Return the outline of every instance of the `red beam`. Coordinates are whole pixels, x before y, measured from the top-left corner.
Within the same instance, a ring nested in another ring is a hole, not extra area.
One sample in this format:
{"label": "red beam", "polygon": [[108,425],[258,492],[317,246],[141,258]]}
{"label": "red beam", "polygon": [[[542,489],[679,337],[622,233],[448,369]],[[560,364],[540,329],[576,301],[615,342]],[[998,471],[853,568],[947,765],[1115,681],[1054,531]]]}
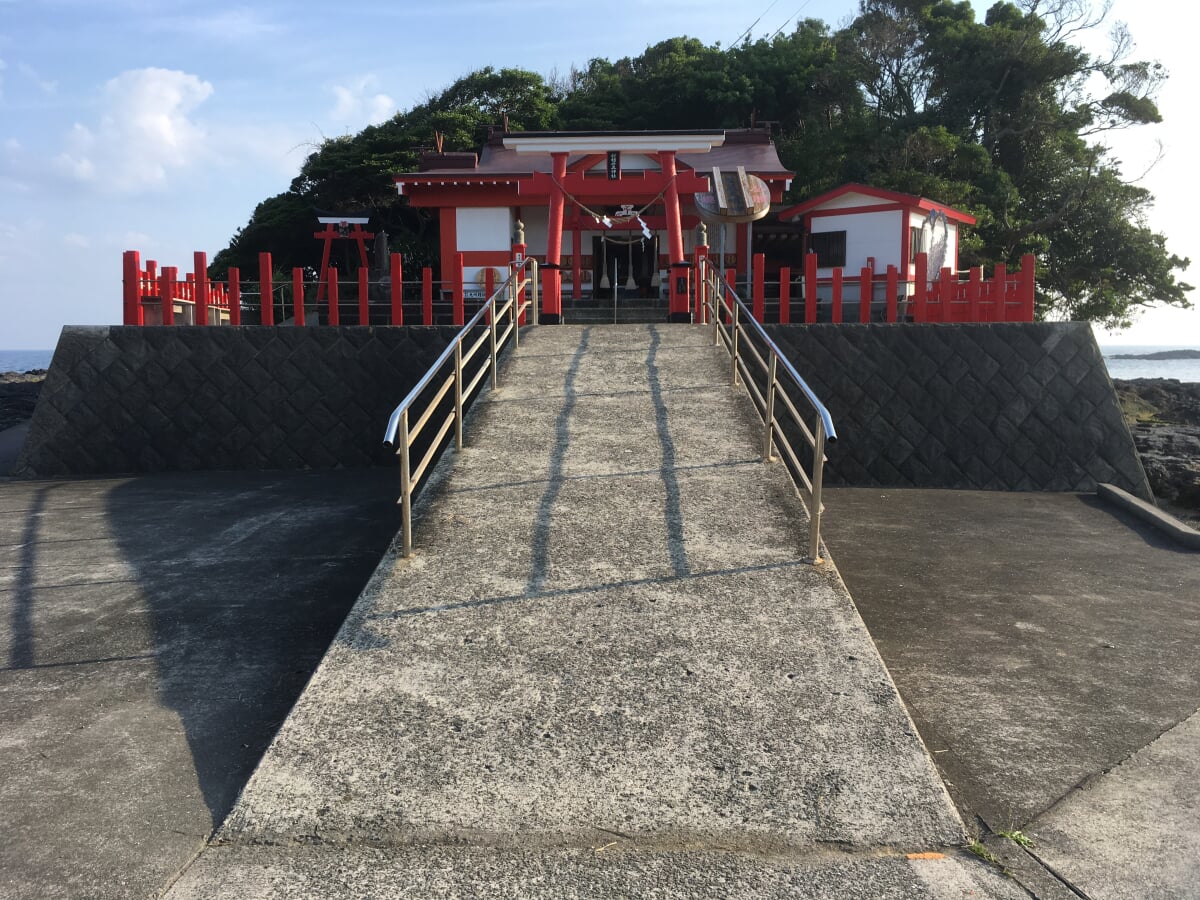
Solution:
{"label": "red beam", "polygon": [[272,278],[273,274],[272,255],[268,252],[259,252],[260,291],[260,321],[262,325],[274,325],[273,290]]}

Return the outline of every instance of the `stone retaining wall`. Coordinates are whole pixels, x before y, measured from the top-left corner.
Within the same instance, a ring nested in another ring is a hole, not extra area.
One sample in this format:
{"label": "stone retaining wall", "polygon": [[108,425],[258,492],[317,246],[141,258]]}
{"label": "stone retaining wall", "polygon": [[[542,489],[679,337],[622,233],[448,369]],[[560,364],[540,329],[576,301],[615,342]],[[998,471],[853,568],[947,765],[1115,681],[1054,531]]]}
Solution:
{"label": "stone retaining wall", "polygon": [[861,486],[900,486],[1029,491],[1093,491],[1099,481],[1113,483],[1144,499],[1153,498],[1090,326],[1079,323],[998,324],[767,325],[768,332],[831,411],[840,440],[828,450],[827,480],[831,483]]}
{"label": "stone retaining wall", "polygon": [[238,327],[120,327],[65,327],[42,390],[16,474],[28,477],[204,469],[282,469],[362,466],[392,461],[381,443],[388,416],[458,331],[448,327]]}

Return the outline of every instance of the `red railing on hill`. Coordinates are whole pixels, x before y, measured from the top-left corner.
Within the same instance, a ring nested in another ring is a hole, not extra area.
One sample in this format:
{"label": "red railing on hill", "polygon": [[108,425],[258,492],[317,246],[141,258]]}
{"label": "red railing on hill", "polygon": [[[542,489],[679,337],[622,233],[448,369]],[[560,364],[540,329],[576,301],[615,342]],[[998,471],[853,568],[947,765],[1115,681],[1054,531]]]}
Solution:
{"label": "red railing on hill", "polygon": [[[946,267],[934,278],[929,278],[927,253],[917,254],[913,279],[902,279],[895,265],[880,273],[870,264],[852,276],[835,267],[827,277],[818,277],[817,255],[807,254],[803,273],[795,275],[785,266],[768,278],[762,254],[755,256],[749,279],[738,282],[749,297],[753,313],[760,322],[955,322],[974,323],[997,322],[1030,322],[1034,320],[1036,259],[1026,254],[1017,273],[1009,273],[1003,263],[996,266],[991,278],[985,278],[980,267],[956,274]],[[707,248],[699,248],[699,254],[708,257]]]}
{"label": "red railing on hill", "polygon": [[[424,267],[418,280],[404,282],[401,254],[390,254],[387,278],[370,280],[368,268],[360,268],[354,281],[341,280],[337,268],[329,267],[319,281],[306,277],[306,270],[297,268],[277,285],[270,253],[260,253],[258,280],[244,282],[237,268],[231,268],[224,283],[208,279],[206,254],[194,253],[194,270],[181,278],[177,269],[148,261],[143,270],[137,250],[124,252],[124,323],[129,325],[184,324],[243,324],[244,314],[252,325],[305,324],[306,311],[316,311],[325,324],[450,324],[461,326],[498,287],[490,266],[479,291],[466,290],[462,253],[458,254],[451,281],[434,281],[432,268]],[[794,276],[787,266],[767,277],[763,255],[755,255],[749,279],[741,282],[759,322],[802,323],[831,322],[1031,322],[1034,318],[1036,260],[1032,255],[1023,256],[1019,272],[1010,273],[1000,264],[988,279],[978,267],[961,274],[943,268],[936,278],[929,278],[927,254],[917,255],[912,279],[902,279],[895,265],[877,273],[871,264],[850,277],[835,268],[828,277],[818,277],[817,255],[807,254],[803,272]],[[543,291],[555,289],[557,272],[548,268],[542,271]],[[696,249],[695,260],[709,256],[709,247]]]}

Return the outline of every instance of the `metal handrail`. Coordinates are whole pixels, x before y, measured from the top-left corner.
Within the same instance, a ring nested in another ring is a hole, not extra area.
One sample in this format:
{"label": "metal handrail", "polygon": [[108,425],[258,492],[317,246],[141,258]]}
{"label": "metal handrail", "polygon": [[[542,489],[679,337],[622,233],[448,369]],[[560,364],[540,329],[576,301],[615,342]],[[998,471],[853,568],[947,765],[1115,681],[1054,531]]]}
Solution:
{"label": "metal handrail", "polygon": [[[520,316],[530,309],[530,323],[537,324],[538,294],[538,266],[535,259],[527,257],[512,266],[509,276],[492,294],[471,319],[464,325],[438,358],[391,414],[384,436],[384,446],[394,448],[400,459],[402,524],[402,553],[406,557],[412,553],[412,496],[438,451],[450,427],[454,426],[456,449],[463,448],[463,408],[490,371],[492,390],[499,388],[497,365],[499,350],[511,334],[514,348],[518,345]],[[412,446],[451,389],[454,393],[454,408],[441,423],[428,449],[414,471],[411,458]],[[453,367],[412,427],[408,424],[412,408],[452,359]],[[475,357],[486,341],[489,346],[489,354],[469,384],[463,385],[464,367]],[[464,341],[486,316],[487,330],[464,352]],[[498,323],[507,316],[508,322],[501,333]],[[529,299],[520,300],[528,287]]]}
{"label": "metal handrail", "polygon": [[[740,372],[763,421],[763,460],[772,462],[776,446],[783,451],[790,464],[787,468],[797,491],[808,507],[810,515],[809,542],[809,559],[816,564],[820,562],[820,528],[823,505],[821,501],[826,443],[836,441],[837,436],[830,413],[768,334],[718,268],[702,260],[700,277],[704,288],[703,308],[711,320],[714,346],[721,339],[731,356],[733,385],[738,385]],[[807,473],[782,428],[776,411],[780,407],[784,408],[813,452],[812,472]],[[788,391],[781,389],[779,374],[780,366],[816,413],[815,426],[809,429]],[[760,390],[750,370],[747,357],[759,366],[765,378],[765,388]],[[759,340],[765,349],[766,359],[750,339],[751,335]]]}

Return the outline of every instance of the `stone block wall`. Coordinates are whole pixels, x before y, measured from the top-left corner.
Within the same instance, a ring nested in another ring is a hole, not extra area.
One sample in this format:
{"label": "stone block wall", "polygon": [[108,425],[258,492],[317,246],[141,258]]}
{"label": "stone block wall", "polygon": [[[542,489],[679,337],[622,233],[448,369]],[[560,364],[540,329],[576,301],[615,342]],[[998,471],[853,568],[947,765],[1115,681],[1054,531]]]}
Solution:
{"label": "stone block wall", "polygon": [[278,469],[350,467],[392,462],[392,454],[381,446],[388,417],[458,331],[448,327],[65,327],[55,352],[15,474],[28,477],[209,469]]}
{"label": "stone block wall", "polygon": [[845,485],[1036,491],[1093,491],[1098,482],[1113,483],[1145,499],[1153,497],[1090,326],[1080,323],[929,324],[773,325],[766,329],[831,412],[840,440],[827,451],[826,482]]}

